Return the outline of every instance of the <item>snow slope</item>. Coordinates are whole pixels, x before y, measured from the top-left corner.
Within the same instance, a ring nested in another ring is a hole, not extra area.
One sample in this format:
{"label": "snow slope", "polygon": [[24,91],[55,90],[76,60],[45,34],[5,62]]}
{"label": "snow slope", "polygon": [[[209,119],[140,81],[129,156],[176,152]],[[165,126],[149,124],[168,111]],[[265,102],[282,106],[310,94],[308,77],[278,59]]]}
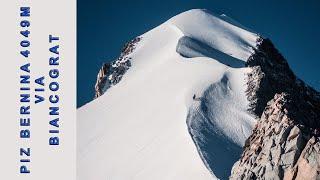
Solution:
{"label": "snow slope", "polygon": [[173,180],[202,180],[218,178],[224,179],[228,177],[232,165],[239,156],[241,147],[248,136],[255,122],[253,117],[247,112],[248,102],[245,93],[246,86],[245,73],[251,71],[243,65],[253,51],[256,44],[257,35],[236,26],[204,10],[195,9],[179,14],[161,25],[142,35],[142,39],[137,46],[134,52],[130,54],[132,66],[126,73],[118,84],[110,88],[100,97],[78,109],[78,175],[78,180]]}

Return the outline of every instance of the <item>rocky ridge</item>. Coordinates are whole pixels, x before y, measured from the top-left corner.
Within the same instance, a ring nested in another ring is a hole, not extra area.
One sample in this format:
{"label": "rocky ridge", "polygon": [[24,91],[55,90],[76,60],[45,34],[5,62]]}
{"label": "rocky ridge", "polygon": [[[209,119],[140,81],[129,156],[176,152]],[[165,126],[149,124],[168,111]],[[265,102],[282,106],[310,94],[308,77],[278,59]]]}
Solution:
{"label": "rocky ridge", "polygon": [[250,109],[259,119],[251,135],[246,142],[240,160],[235,163],[232,169],[230,179],[320,179],[320,156],[319,152],[320,142],[320,94],[312,88],[306,85],[294,75],[285,59],[276,49],[273,45],[270,40],[260,38],[254,54],[247,60],[247,66],[252,67],[252,72],[248,74],[248,84],[247,95],[250,102]]}
{"label": "rocky ridge", "polygon": [[102,95],[107,89],[116,84],[122,79],[122,77],[131,66],[131,58],[129,55],[133,52],[136,47],[137,43],[141,40],[141,37],[137,37],[132,40],[126,43],[122,49],[120,56],[114,61],[110,62],[104,63],[99,71],[97,76],[97,80],[95,86],[95,98],[96,98]]}

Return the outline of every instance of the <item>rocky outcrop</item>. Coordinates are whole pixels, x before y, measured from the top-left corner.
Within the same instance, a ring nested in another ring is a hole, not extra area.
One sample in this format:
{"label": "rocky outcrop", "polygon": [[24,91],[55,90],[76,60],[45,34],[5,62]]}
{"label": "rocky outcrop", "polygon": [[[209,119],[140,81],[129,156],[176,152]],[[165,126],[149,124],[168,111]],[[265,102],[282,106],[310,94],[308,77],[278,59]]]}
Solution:
{"label": "rocky outcrop", "polygon": [[257,48],[253,54],[249,58],[246,64],[246,66],[254,68],[253,69],[252,73],[249,74],[248,87],[247,92],[249,101],[251,102],[250,107],[254,114],[261,116],[263,111],[266,106],[267,102],[271,100],[275,94],[288,91],[296,81],[296,77],[289,67],[288,63],[284,58],[277,50],[273,45],[269,39],[265,39],[259,38],[257,44]]}
{"label": "rocky outcrop", "polygon": [[312,137],[308,142],[305,147],[300,156],[297,162],[293,168],[288,169],[284,175],[284,179],[287,180],[295,179],[299,180],[312,179],[320,179],[320,141],[319,137]]}
{"label": "rocky outcrop", "polygon": [[97,76],[97,80],[95,86],[95,98],[96,98],[102,95],[107,89],[116,84],[121,80],[123,76],[126,72],[131,66],[131,58],[129,55],[133,52],[136,47],[137,43],[141,40],[141,37],[137,37],[125,44],[118,59],[109,63],[107,63],[103,64]]}
{"label": "rocky outcrop", "polygon": [[320,156],[319,150],[320,145],[319,132],[319,127],[311,127],[295,120],[295,116],[289,112],[295,109],[297,113],[304,113],[298,110],[297,110],[295,97],[293,97],[286,93],[276,94],[274,98],[269,102],[262,115],[261,118],[256,125],[251,136],[247,139],[241,159],[233,166],[231,179],[315,179],[320,178]]}
{"label": "rocky outcrop", "polygon": [[250,104],[250,109],[259,119],[251,135],[246,142],[240,160],[235,163],[232,169],[230,179],[320,179],[320,156],[319,152],[320,138],[320,94],[310,87],[306,85],[293,74],[283,56],[275,49],[270,40],[266,39],[259,39],[258,43],[258,47],[248,61],[247,66],[252,67],[252,72],[248,74],[248,86],[247,93]]}

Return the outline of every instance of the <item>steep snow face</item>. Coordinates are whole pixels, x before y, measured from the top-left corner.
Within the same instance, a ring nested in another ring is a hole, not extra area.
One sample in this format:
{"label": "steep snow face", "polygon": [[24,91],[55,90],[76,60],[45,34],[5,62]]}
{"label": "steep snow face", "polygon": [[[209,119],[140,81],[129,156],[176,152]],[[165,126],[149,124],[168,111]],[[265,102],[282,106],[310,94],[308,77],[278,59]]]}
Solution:
{"label": "steep snow face", "polygon": [[189,109],[187,120],[189,131],[197,147],[202,159],[208,168],[210,170],[218,177],[222,179],[227,179],[230,174],[231,168],[234,163],[238,159],[242,149],[243,144],[247,138],[251,133],[251,128],[254,123],[254,119],[247,111],[248,104],[244,93],[245,89],[243,77],[244,77],[244,73],[250,69],[238,69],[240,70],[229,69],[225,72],[220,80],[214,83],[207,88],[199,99],[197,99],[198,102],[193,103]]}
{"label": "steep snow face", "polygon": [[248,136],[254,123],[254,118],[247,112],[248,102],[245,93],[246,85],[245,74],[251,70],[242,66],[251,54],[258,36],[210,14],[204,10],[191,10],[174,17],[156,28],[142,35],[141,40],[137,45],[135,51],[130,54],[132,66],[128,70],[120,82],[106,91],[103,95],[82,107],[78,111],[78,180],[122,180],[126,179],[149,180],[174,180],[178,179],[189,180],[199,179],[203,180],[228,177],[233,162],[237,160],[241,147]]}

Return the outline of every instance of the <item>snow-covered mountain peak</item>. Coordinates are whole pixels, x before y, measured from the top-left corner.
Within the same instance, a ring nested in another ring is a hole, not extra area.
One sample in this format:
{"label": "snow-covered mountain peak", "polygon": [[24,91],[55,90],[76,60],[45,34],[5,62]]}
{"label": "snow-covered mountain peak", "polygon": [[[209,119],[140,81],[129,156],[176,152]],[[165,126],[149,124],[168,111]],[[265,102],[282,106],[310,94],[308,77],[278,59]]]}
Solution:
{"label": "snow-covered mountain peak", "polygon": [[[208,57],[218,61],[226,66],[237,67],[244,67],[245,63],[256,47],[257,39],[260,37],[254,33],[249,31],[239,23],[224,15],[215,15],[207,10],[203,9],[193,9],[179,14],[173,17],[164,23],[140,36],[141,42],[137,43],[134,51],[130,54],[133,66],[144,71],[150,63],[155,64],[164,63],[164,58],[160,59],[154,58],[150,59],[145,56],[159,56],[158,52],[163,52],[176,54],[177,53],[184,57],[192,58],[195,57]],[[146,62],[141,61],[146,58]]]}
{"label": "snow-covered mountain peak", "polygon": [[79,180],[100,179],[120,180],[125,179],[144,179],[165,180],[180,179],[189,180],[198,179],[227,178],[230,174],[232,165],[238,158],[245,140],[249,136],[255,122],[254,116],[248,111],[249,105],[246,94],[247,85],[246,78],[247,74],[251,72],[250,68],[244,67],[246,62],[256,47],[258,36],[218,16],[212,15],[208,11],[195,9],[180,14],[126,44],[118,59],[112,63],[106,63],[100,71],[97,80],[97,99],[78,109],[78,128],[79,135],[78,150],[78,173]]}

